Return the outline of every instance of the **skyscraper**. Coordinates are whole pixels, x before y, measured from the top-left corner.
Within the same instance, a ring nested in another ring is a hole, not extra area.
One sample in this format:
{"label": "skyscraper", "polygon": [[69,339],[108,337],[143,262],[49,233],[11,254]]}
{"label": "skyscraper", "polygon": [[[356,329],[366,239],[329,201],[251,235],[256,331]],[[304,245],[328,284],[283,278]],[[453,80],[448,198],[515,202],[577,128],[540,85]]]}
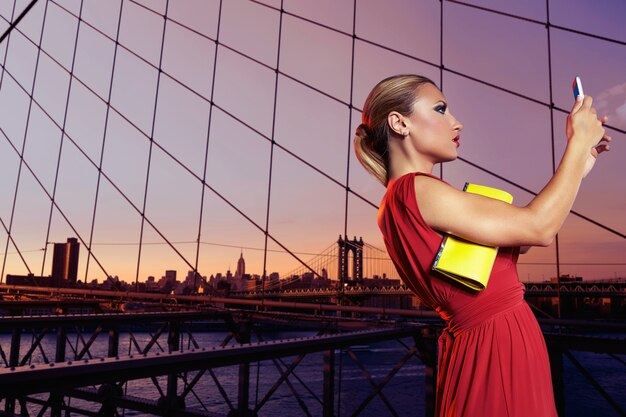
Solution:
{"label": "skyscraper", "polygon": [[52,270],[52,277],[56,285],[60,285],[63,283],[70,283],[75,284],[77,280],[78,265],[80,244],[76,238],[68,238],[66,243],[54,243]]}
{"label": "skyscraper", "polygon": [[239,259],[237,263],[237,268],[235,274],[235,279],[242,279],[245,273],[245,262],[242,251]]}

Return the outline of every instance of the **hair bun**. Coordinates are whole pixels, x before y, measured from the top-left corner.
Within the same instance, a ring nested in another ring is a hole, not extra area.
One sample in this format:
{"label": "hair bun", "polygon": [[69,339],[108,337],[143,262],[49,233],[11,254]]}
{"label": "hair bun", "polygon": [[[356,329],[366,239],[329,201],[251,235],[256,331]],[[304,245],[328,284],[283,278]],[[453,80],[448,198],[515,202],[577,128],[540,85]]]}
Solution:
{"label": "hair bun", "polygon": [[362,123],[357,127],[355,134],[363,140],[369,138],[371,139],[371,131],[368,126]]}

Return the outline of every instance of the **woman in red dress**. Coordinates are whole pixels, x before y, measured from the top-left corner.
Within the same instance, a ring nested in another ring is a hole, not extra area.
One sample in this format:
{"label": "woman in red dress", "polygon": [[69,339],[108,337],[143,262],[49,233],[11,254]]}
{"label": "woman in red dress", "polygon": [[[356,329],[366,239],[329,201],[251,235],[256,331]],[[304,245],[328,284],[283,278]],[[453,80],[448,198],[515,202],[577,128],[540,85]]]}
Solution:
{"label": "woman in red dress", "polygon": [[[486,197],[457,190],[432,174],[435,164],[456,159],[463,125],[450,113],[444,95],[430,79],[414,75],[399,75],[382,80],[371,92],[364,105],[362,121],[355,134],[355,150],[362,166],[388,188],[379,208],[378,221],[388,251],[402,279],[425,304],[438,312],[448,325],[439,339],[436,416],[443,417],[556,417],[548,357],[544,339],[535,317],[523,298],[524,288],[518,279],[516,264],[520,246],[549,246],[562,225],[573,203],[583,178],[592,168],[599,154],[610,149],[603,125],[607,118],[598,119],[590,96],[578,97],[567,120],[566,133],[569,142],[558,168],[543,190],[527,206],[519,207]],[[487,287],[481,293],[464,289],[430,270],[445,233],[486,245],[500,247]]]}

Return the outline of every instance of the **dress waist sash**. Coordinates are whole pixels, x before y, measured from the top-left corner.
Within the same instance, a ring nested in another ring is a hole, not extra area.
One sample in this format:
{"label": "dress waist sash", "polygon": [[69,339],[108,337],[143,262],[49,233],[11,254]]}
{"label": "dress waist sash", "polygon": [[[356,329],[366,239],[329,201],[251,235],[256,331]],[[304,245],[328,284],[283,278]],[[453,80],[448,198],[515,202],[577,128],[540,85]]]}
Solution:
{"label": "dress waist sash", "polygon": [[484,296],[473,303],[468,303],[461,308],[454,310],[441,306],[435,309],[447,323],[447,327],[443,330],[438,340],[438,366],[436,404],[436,409],[440,410],[442,398],[442,387],[449,363],[454,341],[460,334],[484,323],[499,315],[518,308],[525,303],[523,296],[524,292],[523,283],[513,287],[508,290]]}
{"label": "dress waist sash", "polygon": [[513,286],[506,290],[491,294],[479,294],[474,302],[469,303],[465,303],[460,307],[439,306],[435,309],[443,320],[447,322],[447,330],[453,335],[457,335],[462,332],[477,326],[489,320],[495,316],[508,311],[523,303],[524,287],[520,282],[519,286]]}

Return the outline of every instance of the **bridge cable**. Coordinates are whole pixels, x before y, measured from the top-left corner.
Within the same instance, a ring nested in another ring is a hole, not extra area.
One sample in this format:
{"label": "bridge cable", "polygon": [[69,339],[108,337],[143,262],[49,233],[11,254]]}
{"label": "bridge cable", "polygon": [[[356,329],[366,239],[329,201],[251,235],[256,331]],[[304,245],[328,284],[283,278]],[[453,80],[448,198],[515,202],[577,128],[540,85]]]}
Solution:
{"label": "bridge cable", "polygon": [[76,52],[81,23],[83,1],[81,0],[78,22],[75,36],[71,67],[69,71],[69,82],[65,102],[63,120],[60,129],[61,133],[55,171],[52,195],[44,244],[44,252],[42,258],[41,272],[39,276],[44,276],[44,273],[50,236],[50,232],[54,210],[56,193],[58,182],[59,172],[61,164],[61,158],[63,147],[70,99],[72,90],[74,69],[76,58]]}
{"label": "bridge cable", "polygon": [[[552,105],[553,102],[552,68],[551,47],[550,13],[550,0],[546,0],[546,21],[547,53],[549,92],[549,100]],[[560,266],[559,233],[557,232],[554,241],[555,245],[556,267],[557,289],[557,317],[561,319],[561,308],[560,279],[561,273]],[[554,131],[554,112],[552,106],[550,108],[550,124],[552,128],[550,129],[552,158],[552,166],[553,176],[556,172],[557,168]]]}
{"label": "bridge cable", "polygon": [[[20,152],[19,151],[20,158],[15,187],[8,229],[8,234],[5,249],[5,255],[3,261],[2,271],[0,273],[0,283],[4,276],[4,272],[6,264],[9,242],[13,239],[9,239],[12,230],[19,187],[24,159],[24,153],[30,124],[31,120],[32,100],[36,83],[40,57],[41,53],[41,45],[43,40],[43,36],[48,5],[46,1],[43,16],[42,28],[39,39],[39,44],[37,47],[37,53],[32,82],[32,86],[28,95],[32,99],[29,102],[26,119],[26,124]],[[21,258],[30,274],[31,270],[23,257]],[[35,4],[33,3],[27,8],[26,12]],[[23,12],[20,16],[22,17],[27,13]],[[17,27],[14,24],[11,30]],[[20,17],[19,18],[15,20],[20,20]],[[3,64],[3,70],[5,67]]]}
{"label": "bridge cable", "polygon": [[[93,243],[93,238],[96,220],[96,216],[102,176],[102,168],[110,118],[110,106],[106,106],[102,138],[102,143],[100,153],[100,159],[97,168],[98,172],[94,200],[89,238],[89,243],[87,247],[88,255],[85,269],[84,282],[88,282],[89,267],[91,258],[94,257],[92,249]],[[116,72],[117,57],[119,46],[120,31],[122,19],[123,1],[121,1],[120,5],[116,35],[112,61],[111,72],[109,83],[109,89],[107,103],[111,102],[113,88],[113,84]],[[82,21],[82,16],[83,0],[81,0],[81,7],[78,19],[78,24],[79,30]],[[77,29],[76,44],[74,48],[74,57],[76,52],[79,34]],[[72,61],[72,68],[71,75],[73,73],[74,61]],[[70,75],[70,87],[72,78]],[[69,101],[69,92],[68,94],[68,103]]]}
{"label": "bridge cable", "polygon": [[[163,53],[165,38],[165,31],[167,22],[167,18],[164,18],[163,29],[161,41],[157,80],[156,89],[151,127],[149,148],[148,153],[148,161],[146,171],[146,177],[144,193],[141,214],[141,220],[139,246],[139,253],[138,255],[135,282],[137,287],[141,264],[142,244],[144,235],[145,219],[145,215],[148,197],[148,193],[153,150],[154,134],[156,122],[160,85],[162,74],[162,69]],[[167,9],[169,5],[169,0],[166,0],[166,5],[165,16],[167,16]]]}
{"label": "bridge cable", "polygon": [[202,231],[204,212],[205,197],[206,187],[203,185],[206,184],[206,173],[208,165],[209,149],[213,114],[215,85],[217,68],[218,46],[220,37],[221,29],[222,10],[223,4],[222,0],[220,0],[219,4],[217,21],[215,54],[213,58],[213,67],[210,96],[208,100],[209,106],[208,122],[206,140],[203,172],[201,192],[200,209],[198,223],[196,258],[194,268],[194,284],[193,292],[196,293],[198,289],[197,279],[199,274],[198,269]]}
{"label": "bridge cable", "polygon": [[[0,45],[4,39],[8,36],[9,36],[12,31],[17,25],[26,15],[37,2],[39,0],[32,0],[24,9],[20,14],[14,21],[10,23],[10,25],[6,30],[0,37]],[[16,2],[14,0],[14,7]],[[13,8],[13,13],[15,9]],[[8,50],[8,46],[7,44],[7,48]]]}

